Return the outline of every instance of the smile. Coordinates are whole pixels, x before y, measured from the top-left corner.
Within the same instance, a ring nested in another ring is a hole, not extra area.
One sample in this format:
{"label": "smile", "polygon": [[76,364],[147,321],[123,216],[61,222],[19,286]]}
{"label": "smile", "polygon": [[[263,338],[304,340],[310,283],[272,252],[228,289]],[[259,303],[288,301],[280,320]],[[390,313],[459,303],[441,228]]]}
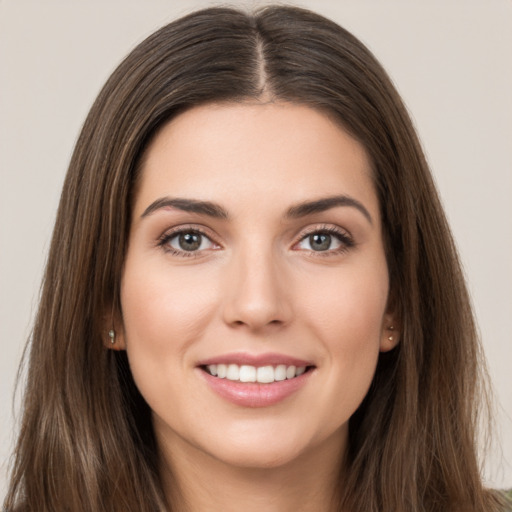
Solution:
{"label": "smile", "polygon": [[286,365],[282,364],[275,366],[268,365],[259,367],[250,365],[224,364],[211,364],[204,367],[205,371],[211,375],[221,379],[226,379],[230,381],[236,381],[246,383],[251,383],[270,384],[276,382],[293,379],[305,373],[307,368],[306,366]]}
{"label": "smile", "polygon": [[238,352],[214,356],[196,363],[198,374],[212,391],[221,398],[237,406],[253,408],[258,408],[276,405],[299,392],[314,376],[317,372],[317,366],[314,361],[300,358],[285,354],[274,353],[252,354],[244,352]]}

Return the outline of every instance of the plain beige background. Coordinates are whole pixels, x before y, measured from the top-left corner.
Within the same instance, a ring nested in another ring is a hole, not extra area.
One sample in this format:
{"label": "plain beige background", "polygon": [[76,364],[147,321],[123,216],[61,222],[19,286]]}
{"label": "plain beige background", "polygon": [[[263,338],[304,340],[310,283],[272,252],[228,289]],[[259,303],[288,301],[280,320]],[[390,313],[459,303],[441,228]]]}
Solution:
{"label": "plain beige background", "polygon": [[[512,0],[405,1],[387,0],[303,0],[295,3],[321,12],[352,31],[371,48],[394,79],[411,112],[431,163],[464,263],[497,396],[497,422],[503,449],[491,451],[485,476],[491,486],[512,487],[512,85]],[[0,0],[0,451],[0,498],[5,494],[7,458],[13,443],[15,424],[12,402],[16,370],[37,302],[38,289],[63,178],[76,137],[90,105],[114,66],[130,49],[162,24],[190,11],[214,3],[205,1],[121,0],[92,1],[66,0]],[[234,1],[232,5],[254,6],[262,3]]]}

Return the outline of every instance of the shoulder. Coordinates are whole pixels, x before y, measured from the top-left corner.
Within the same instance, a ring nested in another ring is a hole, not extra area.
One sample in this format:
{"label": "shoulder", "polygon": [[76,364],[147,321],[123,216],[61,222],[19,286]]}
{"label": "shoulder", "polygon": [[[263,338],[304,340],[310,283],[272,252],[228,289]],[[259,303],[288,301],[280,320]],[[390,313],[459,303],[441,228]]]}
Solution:
{"label": "shoulder", "polygon": [[506,505],[504,511],[505,512],[512,512],[512,489],[510,489],[506,491],[503,491],[503,495],[505,499],[505,503]]}

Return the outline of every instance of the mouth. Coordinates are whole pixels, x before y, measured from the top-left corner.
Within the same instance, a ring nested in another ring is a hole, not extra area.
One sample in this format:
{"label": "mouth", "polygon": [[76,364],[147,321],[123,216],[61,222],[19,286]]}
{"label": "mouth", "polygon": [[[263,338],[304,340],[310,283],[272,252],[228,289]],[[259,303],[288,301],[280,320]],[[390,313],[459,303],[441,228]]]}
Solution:
{"label": "mouth", "polygon": [[315,368],[310,365],[301,366],[280,364],[275,366],[271,365],[259,366],[231,364],[221,364],[214,364],[202,365],[200,368],[209,375],[217,378],[235,382],[246,383],[271,384],[275,382],[281,382],[287,380],[292,380]]}
{"label": "mouth", "polygon": [[205,360],[199,361],[196,368],[203,377],[204,381],[211,390],[223,399],[238,407],[257,408],[272,406],[282,402],[286,402],[288,398],[298,393],[311,382],[317,366],[310,361],[285,354],[273,353],[254,354],[238,352],[216,356]]}

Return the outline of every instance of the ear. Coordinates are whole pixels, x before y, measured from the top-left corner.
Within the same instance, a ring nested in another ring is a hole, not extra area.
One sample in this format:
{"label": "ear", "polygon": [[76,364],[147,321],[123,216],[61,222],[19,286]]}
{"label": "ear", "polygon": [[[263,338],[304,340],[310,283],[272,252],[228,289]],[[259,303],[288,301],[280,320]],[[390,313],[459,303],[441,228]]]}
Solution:
{"label": "ear", "polygon": [[381,332],[380,351],[382,352],[386,352],[391,350],[397,346],[400,340],[401,330],[401,326],[395,315],[387,312],[384,316]]}
{"label": "ear", "polygon": [[112,317],[112,313],[104,316],[102,325],[104,326],[102,330],[102,337],[105,348],[118,351],[126,349],[124,331],[122,322],[118,319]]}

